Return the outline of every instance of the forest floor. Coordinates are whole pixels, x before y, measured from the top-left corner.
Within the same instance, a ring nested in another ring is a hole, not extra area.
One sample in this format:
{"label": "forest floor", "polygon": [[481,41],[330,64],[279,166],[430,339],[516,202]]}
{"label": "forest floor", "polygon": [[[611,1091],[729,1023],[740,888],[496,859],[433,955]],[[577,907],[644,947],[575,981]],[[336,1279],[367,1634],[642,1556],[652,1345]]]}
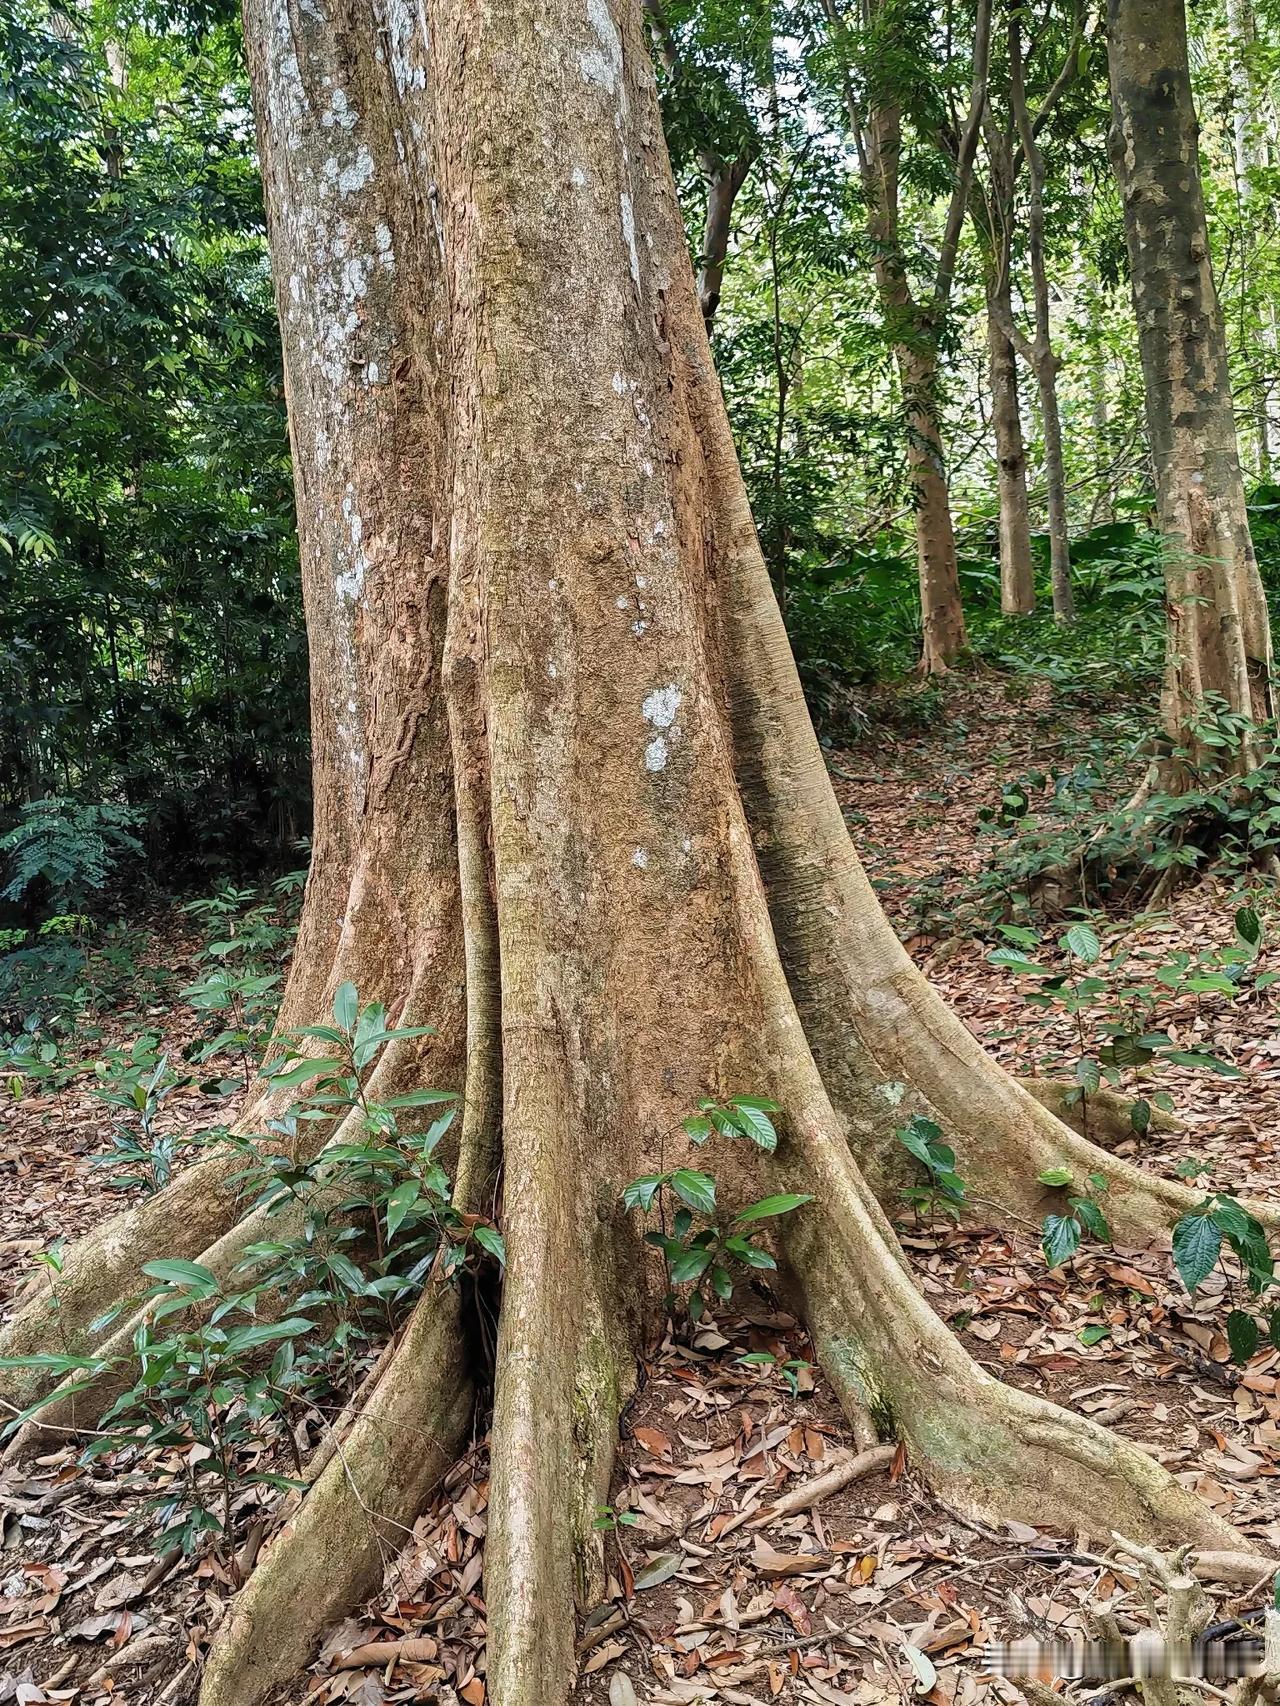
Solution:
{"label": "forest floor", "polygon": [[[580,1702],[866,1702],[919,1699],[973,1706],[1022,1696],[984,1667],[984,1643],[1080,1629],[1083,1607],[1108,1606],[1130,1630],[1145,1624],[1136,1572],[1072,1535],[976,1524],[938,1502],[897,1454],[806,1512],[769,1520],[772,1503],[851,1454],[847,1428],[796,1324],[763,1296],[739,1294],[734,1312],[668,1339],[646,1364],[625,1427],[604,1538],[609,1588],[582,1630]],[[969,1212],[958,1226],[903,1210],[904,1243],[926,1297],[993,1374],[1092,1415],[1138,1442],[1269,1552],[1280,1554],[1280,1352],[1265,1348],[1243,1369],[1230,1363],[1215,1282],[1188,1298],[1165,1251],[1084,1244],[1073,1263],[1048,1271],[1033,1227],[1014,1237]],[[1018,1072],[1060,1075],[1082,1053],[1076,1020],[1026,1003],[1025,982],[989,962],[986,943],[949,926],[991,854],[978,817],[1025,771],[1070,764],[1105,733],[1096,718],[1056,702],[1049,688],[1009,693],[987,680],[950,685],[945,723],[875,736],[830,756],[838,792],[872,877],[917,958],[987,1047]],[[193,1700],[202,1652],[230,1588],[214,1559],[158,1559],[156,1513],[141,1508],[109,1461],[85,1467],[71,1444],[0,1480],[0,1706],[59,1701],[157,1706]],[[288,1706],[421,1700],[484,1706],[485,1441],[477,1439],[421,1520],[366,1611],[332,1632],[307,1681],[281,1699]],[[1268,1194],[1280,1185],[1280,1045],[1271,998],[1160,989],[1160,1020],[1183,1050],[1213,1053],[1240,1076],[1171,1065],[1161,1072],[1182,1129],[1130,1139],[1131,1158],[1166,1174],[1195,1156],[1217,1188]],[[0,1284],[12,1293],[32,1255],[118,1205],[91,1159],[108,1145],[110,1118],[83,1073],[0,1111]],[[1180,889],[1162,911],[1100,928],[1107,966],[1119,947],[1147,983],[1176,954],[1231,943],[1238,893],[1212,878]],[[175,909],[146,920],[157,990],[189,980],[200,939],[189,918]],[[202,1029],[198,1016],[169,997],[102,1020],[101,1048],[151,1024],[174,1052]],[[194,1091],[166,1105],[166,1121],[228,1121],[235,1102]],[[1265,1593],[1239,1584],[1213,1590],[1223,1619],[1259,1605]]]}

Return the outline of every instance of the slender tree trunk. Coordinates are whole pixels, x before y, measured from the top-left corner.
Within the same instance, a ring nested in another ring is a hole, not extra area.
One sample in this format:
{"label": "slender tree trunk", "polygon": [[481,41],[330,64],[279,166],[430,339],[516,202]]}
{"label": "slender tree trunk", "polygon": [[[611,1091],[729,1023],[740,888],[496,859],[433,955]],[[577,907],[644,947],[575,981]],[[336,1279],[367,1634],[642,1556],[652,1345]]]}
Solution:
{"label": "slender tree trunk", "polygon": [[1026,100],[1021,35],[1021,8],[1012,11],[1008,25],[1011,106],[1028,177],[1028,252],[1032,276],[1035,317],[1035,332],[1031,355],[1040,398],[1048,508],[1052,598],[1055,619],[1062,624],[1074,620],[1075,611],[1071,581],[1065,469],[1056,378],[1060,363],[1052,347],[1049,285],[1046,262],[1044,195],[1045,166]]}
{"label": "slender tree trunk", "polygon": [[[1240,209],[1240,268],[1246,281],[1249,276],[1249,259],[1254,246],[1254,220],[1260,212],[1254,174],[1266,164],[1266,151],[1259,123],[1259,90],[1250,57],[1256,46],[1256,30],[1251,0],[1227,0],[1226,15],[1230,59],[1230,81],[1233,105],[1232,122],[1235,168]],[[1269,480],[1273,460],[1272,425],[1270,417],[1270,388],[1277,378],[1275,304],[1262,303],[1258,309],[1257,340],[1263,361],[1262,371],[1253,368],[1254,415],[1259,478]],[[1273,217],[1269,208],[1263,217]]]}
{"label": "slender tree trunk", "polygon": [[[701,1097],[757,1089],[781,1107],[777,1151],[724,1145],[714,1158],[722,1214],[777,1189],[812,1199],[778,1225],[779,1276],[856,1428],[892,1431],[947,1499],[972,1512],[1222,1547],[1244,1542],[1137,1446],[994,1379],[971,1360],[917,1292],[867,1175],[895,1201],[893,1079],[945,1122],[973,1187],[1014,1212],[1045,1211],[1044,1167],[1106,1173],[1111,1224],[1130,1242],[1160,1228],[1196,1198],[1089,1147],[998,1070],[907,959],[854,857],[812,728],[746,501],[684,243],[637,6],[546,0],[536,19],[518,0],[433,0],[427,12],[293,11],[284,0],[250,0],[248,36],[291,408],[316,720],[317,849],[286,1006],[288,1024],[322,1021],[340,978],[435,1034],[388,1044],[365,1091],[373,1099],[430,1082],[463,1088],[463,1120],[449,1164],[460,1209],[493,1203],[499,1172],[508,1264],[502,1287],[485,1578],[491,1706],[565,1706],[573,1684],[575,1617],[602,1585],[603,1550],[591,1519],[607,1495],[619,1414],[634,1386],[636,1352],[661,1321],[666,1275],[619,1196],[633,1177],[710,1161],[679,1125]],[[201,1706],[260,1706],[307,1660],[326,1624],[357,1604],[462,1440],[474,1389],[457,1290],[429,1284],[340,1451],[328,1461],[223,1619],[202,1681]],[[126,1354],[146,1313],[126,1304],[157,1244],[237,1286],[264,1224],[209,1162],[67,1251],[57,1291],[32,1294],[0,1342],[6,1356],[46,1340]],[[96,1414],[112,1385],[102,1377],[58,1396],[14,1448],[28,1452]],[[26,1403],[53,1375],[4,1366],[0,1394]]]}
{"label": "slender tree trunk", "polygon": [[945,671],[967,648],[945,458],[938,419],[938,357],[935,327],[914,299],[900,250],[898,194],[901,117],[898,108],[886,101],[870,114],[864,179],[869,193],[868,225],[875,252],[875,274],[886,321],[897,329],[894,350],[901,383],[908,435],[908,462],[913,494],[922,627],[922,670],[927,674]]}
{"label": "slender tree trunk", "polygon": [[[1197,742],[1191,728],[1210,698],[1255,721],[1273,714],[1272,654],[1267,609],[1248,526],[1228,370],[1223,320],[1211,268],[1199,166],[1198,129],[1188,70],[1183,0],[1109,0],[1109,58],[1113,116],[1110,148],[1121,188],[1146,392],[1147,415],[1164,549],[1169,628],[1162,717],[1170,741],[1188,753],[1191,770],[1219,768],[1223,760]],[[1244,769],[1258,757],[1254,743],[1246,740],[1235,762]],[[1167,765],[1166,785],[1178,785],[1179,769]]]}
{"label": "slender tree trunk", "polygon": [[963,654],[968,644],[959,584],[958,564],[943,444],[937,418],[938,363],[936,346],[927,332],[918,343],[899,345],[896,352],[908,425],[908,462],[913,490],[922,629],[922,668],[925,674],[943,672]]}
{"label": "slender tree trunk", "polygon": [[[901,250],[899,224],[899,168],[901,148],[901,108],[888,94],[875,102],[864,119],[847,59],[842,59],[844,104],[859,161],[878,290],[903,389],[908,435],[908,463],[914,500],[923,639],[921,667],[926,674],[945,671],[967,648],[943,443],[939,427],[938,338],[949,305],[959,241],[972,183],[973,164],[985,102],[990,38],[990,0],[978,0],[969,112],[955,141],[954,182],[934,281],[927,304],[915,301]],[[822,0],[834,44],[842,56],[848,52],[847,31],[839,0]],[[884,20],[880,0],[868,0],[865,19],[874,25]]]}
{"label": "slender tree trunk", "polygon": [[1110,523],[1114,518],[1111,461],[1111,420],[1107,386],[1107,359],[1102,340],[1102,318],[1096,281],[1087,275],[1084,289],[1090,328],[1090,347],[1087,371],[1094,442],[1095,493],[1090,515],[1090,525]]}
{"label": "slender tree trunk", "polygon": [[1065,465],[1057,387],[1058,358],[1049,347],[1042,347],[1035,365],[1041,405],[1049,527],[1052,598],[1055,620],[1065,624],[1074,620],[1075,608],[1071,577]]}
{"label": "slender tree trunk", "polygon": [[1006,329],[1012,318],[1008,272],[991,263],[986,270],[987,326],[992,415],[998,478],[1001,607],[1004,614],[1026,614],[1034,611],[1035,601],[1025,449],[1022,432],[1016,353]]}

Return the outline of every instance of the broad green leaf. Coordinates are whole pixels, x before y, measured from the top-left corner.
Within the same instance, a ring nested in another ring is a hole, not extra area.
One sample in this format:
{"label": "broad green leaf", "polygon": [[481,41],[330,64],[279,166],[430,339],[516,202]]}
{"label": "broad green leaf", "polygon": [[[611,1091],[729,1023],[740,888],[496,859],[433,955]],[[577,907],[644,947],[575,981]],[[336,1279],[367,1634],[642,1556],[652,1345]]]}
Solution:
{"label": "broad green leaf", "polygon": [[1110,1327],[1104,1324],[1092,1323],[1082,1328],[1078,1336],[1081,1342],[1087,1346],[1093,1346],[1100,1342],[1110,1334]]}
{"label": "broad green leaf", "polygon": [[1248,1363],[1256,1353],[1259,1347],[1261,1336],[1259,1324],[1252,1314],[1234,1308],[1227,1314],[1226,1331],[1232,1362],[1241,1365]]}
{"label": "broad green leaf", "polygon": [[165,1284],[182,1287],[199,1298],[211,1296],[218,1288],[218,1277],[208,1268],[197,1263],[179,1259],[158,1259],[143,1264],[141,1271],[147,1276]]}
{"label": "broad green leaf", "polygon": [[777,1133],[765,1109],[736,1098],[733,1105],[738,1120],[746,1135],[761,1148],[769,1153],[775,1151],[777,1146]]}
{"label": "broad green leaf", "polygon": [[711,1264],[713,1254],[709,1249],[694,1248],[681,1251],[671,1262],[670,1277],[673,1284],[680,1284],[699,1278]]}
{"label": "broad green leaf", "polygon": [[420,1198],[420,1187],[417,1179],[409,1179],[396,1186],[387,1200],[386,1209],[386,1224],[388,1242],[394,1240],[397,1230]]}
{"label": "broad green leaf", "polygon": [[1193,1293],[1215,1267],[1221,1250],[1222,1233],[1209,1215],[1198,1213],[1184,1215],[1175,1225],[1171,1236],[1174,1260],[1187,1292]]}
{"label": "broad green leaf", "polygon": [[478,1244],[498,1261],[502,1269],[506,1267],[506,1251],[504,1238],[496,1228],[489,1226],[476,1226],[473,1234]]}
{"label": "broad green leaf", "polygon": [[1042,1231],[1042,1248],[1047,1266],[1052,1270],[1070,1259],[1080,1246],[1082,1232],[1081,1225],[1074,1215],[1049,1215],[1044,1219]]}
{"label": "broad green leaf", "polygon": [[1050,1187],[1057,1188],[1070,1185],[1073,1176],[1070,1168],[1062,1166],[1043,1169],[1037,1176],[1038,1181]]}
{"label": "broad green leaf", "polygon": [[786,1214],[813,1200],[810,1194],[780,1194],[761,1199],[740,1212],[734,1219],[734,1224],[743,1224]]}
{"label": "broad green leaf", "polygon": [[651,1209],[657,1193],[665,1181],[665,1175],[656,1175],[639,1178],[625,1188],[623,1195],[624,1206],[628,1208],[639,1206],[646,1212]]}
{"label": "broad green leaf", "polygon": [[679,1169],[671,1175],[671,1185],[677,1196],[691,1208],[705,1215],[714,1214],[716,1206],[716,1187],[714,1179],[707,1174],[687,1169]]}
{"label": "broad green leaf", "polygon": [[1082,922],[1071,925],[1061,939],[1061,946],[1077,960],[1086,965],[1091,965],[1100,958],[1101,948],[1097,934],[1090,925]]}
{"label": "broad green leaf", "polygon": [[359,1012],[359,1001],[357,988],[351,981],[344,981],[335,992],[333,1009],[335,1020],[342,1031],[348,1035],[354,1030]]}

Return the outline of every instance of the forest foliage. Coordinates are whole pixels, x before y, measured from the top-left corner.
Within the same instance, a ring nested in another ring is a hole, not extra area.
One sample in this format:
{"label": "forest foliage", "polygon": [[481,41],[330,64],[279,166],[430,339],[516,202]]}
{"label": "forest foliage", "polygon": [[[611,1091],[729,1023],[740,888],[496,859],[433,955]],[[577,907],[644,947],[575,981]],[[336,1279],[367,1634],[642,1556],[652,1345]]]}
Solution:
{"label": "forest foliage", "polygon": [[[280,866],[308,825],[306,671],[282,377],[238,18],[230,6],[172,7],[167,0],[97,0],[68,10],[44,0],[16,0],[0,24],[0,436],[0,833],[7,833],[6,897],[15,926],[79,908],[114,866],[136,877],[161,856],[168,881]],[[733,189],[712,340],[758,525],[811,703],[831,739],[858,732],[879,710],[878,684],[908,678],[921,646],[908,457],[913,427],[893,349],[920,334],[876,296],[877,247],[848,124],[848,102],[893,104],[901,115],[900,257],[915,301],[925,302],[938,259],[973,66],[974,0],[889,0],[843,11],[828,0],[731,7],[718,0],[650,0],[646,12],[694,268],[705,275],[711,201]],[[1160,556],[1119,197],[1109,159],[1105,21],[1097,5],[1002,3],[994,6],[984,125],[947,313],[925,327],[942,354],[937,399],[970,644],[995,666],[1067,680],[1123,682],[1153,703],[1164,640]],[[1189,13],[1209,230],[1225,321],[1254,540],[1267,587],[1280,594],[1278,131],[1274,98],[1280,19],[1272,0],[1234,9],[1206,0]],[[1043,108],[1045,245],[1077,624],[1063,629],[1049,617],[1044,418],[1032,371],[1019,363],[1038,608],[1033,616],[1002,617],[984,278],[1000,216],[1010,221],[1010,286],[1020,336],[1034,333],[1026,171],[1001,215],[993,175],[1000,139],[1015,132],[1007,32],[1018,23],[1027,106]],[[33,853],[69,799],[53,863]],[[927,691],[910,714],[931,715]]]}

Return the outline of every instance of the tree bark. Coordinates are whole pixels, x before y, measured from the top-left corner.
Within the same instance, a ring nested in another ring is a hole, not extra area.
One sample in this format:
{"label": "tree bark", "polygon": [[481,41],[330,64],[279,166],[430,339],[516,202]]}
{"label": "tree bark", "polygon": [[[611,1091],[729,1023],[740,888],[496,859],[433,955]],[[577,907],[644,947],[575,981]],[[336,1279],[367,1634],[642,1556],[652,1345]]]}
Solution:
{"label": "tree bark", "polygon": [[[969,111],[953,143],[955,176],[934,280],[927,303],[915,300],[901,248],[899,224],[899,164],[902,144],[900,107],[890,94],[879,98],[864,117],[847,62],[843,66],[844,103],[859,162],[878,291],[902,386],[908,438],[908,464],[914,501],[922,626],[922,669],[925,674],[944,672],[968,647],[961,597],[944,450],[939,425],[938,353],[941,330],[949,306],[959,241],[971,189],[973,164],[986,96],[990,30],[990,0],[978,0]],[[837,0],[824,0],[824,9],[838,52],[847,49],[845,22]],[[871,0],[867,14],[874,24],[880,15],[879,0]]]}
{"label": "tree bark", "polygon": [[868,227],[875,253],[875,273],[882,306],[894,334],[894,352],[900,378],[908,438],[908,467],[913,493],[922,630],[922,668],[925,674],[944,672],[968,649],[944,452],[938,420],[938,356],[936,327],[914,298],[900,250],[898,192],[901,121],[899,108],[885,101],[871,113],[867,131],[865,180],[869,188]]}
{"label": "tree bark", "polygon": [[[1234,158],[1240,214],[1240,269],[1245,279],[1249,278],[1249,259],[1255,240],[1254,222],[1259,206],[1254,173],[1267,165],[1265,137],[1260,124],[1260,92],[1252,58],[1256,45],[1256,27],[1251,0],[1227,0],[1226,17],[1230,64],[1230,84],[1233,104],[1232,125]],[[1255,442],[1260,480],[1270,480],[1274,453],[1274,425],[1271,418],[1271,389],[1277,378],[1277,340],[1274,302],[1257,304],[1256,332],[1262,371],[1253,366]]]}
{"label": "tree bark", "polygon": [[[1157,504],[1165,551],[1168,640],[1161,714],[1169,741],[1187,757],[1166,765],[1163,783],[1175,787],[1197,772],[1221,768],[1222,760],[1194,735],[1195,720],[1217,704],[1255,722],[1274,714],[1271,645],[1266,602],[1250,537],[1227,365],[1223,320],[1210,263],[1198,154],[1198,128],[1188,70],[1185,16],[1181,0],[1109,0],[1109,58],[1112,104],[1111,152],[1121,189],[1145,384],[1149,436],[1157,481]],[[1235,756],[1234,768],[1245,769],[1258,759],[1257,741],[1246,737]]]}
{"label": "tree bark", "polygon": [[[1109,1213],[1120,1237],[1149,1236],[1196,1199],[1090,1147],[999,1071],[909,962],[853,854],[813,731],[747,505],[687,257],[637,5],[546,0],[537,20],[517,0],[294,11],[285,0],[249,0],[247,30],[284,343],[312,654],[319,836],[285,1022],[321,1022],[340,976],[437,1033],[384,1053],[367,1094],[434,1083],[465,1090],[453,1171],[459,1208],[490,1200],[500,1166],[508,1266],[502,1288],[485,1579],[492,1706],[565,1706],[574,1680],[574,1617],[603,1579],[595,1509],[606,1500],[619,1413],[634,1385],[636,1352],[659,1324],[666,1278],[619,1196],[634,1176],[711,1160],[725,1213],[771,1190],[801,1191],[813,1200],[779,1224],[780,1287],[809,1321],[824,1368],[859,1426],[869,1411],[947,1498],[969,1512],[1240,1550],[1245,1543],[1138,1447],[986,1375],[925,1305],[860,1162],[892,1202],[895,1112],[882,1087],[897,1079],[954,1134],[965,1176],[1010,1210],[1044,1202],[1035,1174],[1051,1164],[1107,1174]],[[429,1285],[344,1445],[267,1550],[221,1626],[202,1681],[201,1706],[261,1706],[376,1579],[385,1542],[410,1524],[465,1431],[473,1382],[456,1290]],[[68,1347],[99,1341],[92,1318],[137,1283],[139,1264],[165,1236],[230,1281],[262,1227],[196,1169],[67,1255],[56,1323],[33,1301],[6,1334],[5,1350],[43,1334]],[[751,1089],[781,1105],[778,1151],[691,1149],[679,1123],[701,1097]],[[80,1392],[80,1425],[108,1394]]]}
{"label": "tree bark", "polygon": [[[1056,380],[1060,362],[1052,347],[1049,288],[1046,261],[1044,197],[1045,167],[1026,99],[1020,7],[1010,13],[1007,30],[1011,109],[1028,178],[1028,255],[1032,277],[1036,332],[1028,353],[1037,382],[1040,397],[1048,510],[1052,599],[1055,619],[1062,624],[1074,620],[1075,610],[1071,580],[1065,468]],[[1074,57],[1077,50],[1074,38],[1068,53]],[[1006,267],[1011,256],[1006,244]]]}
{"label": "tree bark", "polygon": [[1030,513],[1026,474],[1026,457],[1021,421],[1016,352],[1006,329],[1012,320],[1009,272],[989,257],[985,278],[990,386],[992,398],[992,419],[998,476],[1001,609],[1004,614],[1029,614],[1035,608],[1035,589],[1031,552]]}

